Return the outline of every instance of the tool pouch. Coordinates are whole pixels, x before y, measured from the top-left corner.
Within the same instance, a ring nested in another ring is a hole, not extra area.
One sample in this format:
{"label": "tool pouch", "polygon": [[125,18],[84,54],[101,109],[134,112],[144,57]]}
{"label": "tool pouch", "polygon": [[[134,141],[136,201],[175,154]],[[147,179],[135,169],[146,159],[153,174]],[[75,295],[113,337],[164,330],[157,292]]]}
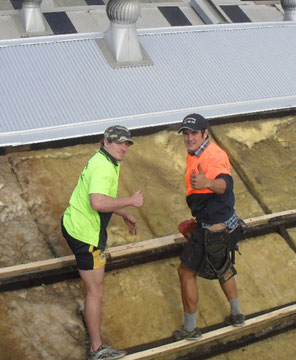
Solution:
{"label": "tool pouch", "polygon": [[198,275],[204,278],[209,279],[218,279],[222,284],[227,281],[237,273],[234,267],[230,257],[230,235],[228,230],[216,231],[210,231],[205,228],[204,236],[205,254],[198,272]]}
{"label": "tool pouch", "polygon": [[179,231],[184,237],[188,242],[193,232],[194,228],[196,224],[195,220],[193,219],[189,219],[191,220],[186,220],[182,222],[178,225],[178,229]]}

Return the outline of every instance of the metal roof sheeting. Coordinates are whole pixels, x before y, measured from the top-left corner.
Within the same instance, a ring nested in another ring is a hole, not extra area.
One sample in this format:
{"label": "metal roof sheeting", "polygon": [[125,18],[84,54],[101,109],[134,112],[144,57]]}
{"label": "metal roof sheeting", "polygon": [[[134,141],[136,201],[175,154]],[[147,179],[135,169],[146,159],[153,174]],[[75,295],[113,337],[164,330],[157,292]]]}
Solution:
{"label": "metal roof sheeting", "polygon": [[[0,39],[10,39],[21,38],[31,36],[45,36],[54,34],[57,35],[63,34],[101,32],[106,31],[109,24],[109,20],[106,13],[106,6],[101,5],[93,6],[87,6],[83,0],[85,6],[73,6],[69,3],[68,7],[53,7],[46,1],[42,1],[41,6],[43,13],[43,20],[46,27],[46,31],[40,33],[26,32],[24,24],[22,20],[20,10],[2,10],[0,0]],[[203,24],[199,16],[191,6],[181,1],[177,0],[176,2],[141,3],[141,15],[136,24],[137,28],[148,28],[165,27],[179,25],[183,25],[182,20],[188,21],[191,25],[198,25]],[[167,8],[166,12],[160,11],[164,8]],[[184,19],[180,19],[180,15],[183,15]]]}
{"label": "metal roof sheeting", "polygon": [[20,36],[20,34],[16,25],[15,18],[14,16],[8,15],[1,15],[0,18],[1,31],[0,32],[0,40],[10,38],[19,38]]}
{"label": "metal roof sheeting", "polygon": [[[161,27],[190,25],[213,24],[247,22],[265,22],[282,21],[284,17],[284,12],[278,0],[271,0],[266,2],[254,1],[228,0],[160,0],[141,0],[141,16],[138,20],[136,25],[138,29],[143,29]],[[26,32],[21,16],[20,9],[22,5],[21,1],[14,1],[0,0],[0,38],[4,39],[21,38],[31,36],[45,36],[53,34],[60,35],[60,34],[79,33],[101,32],[107,29],[109,22],[103,0],[96,1],[96,3],[101,5],[94,5],[94,1],[77,0],[73,1],[60,1],[47,0],[41,2],[41,8],[43,15],[43,19],[46,29],[40,33],[32,32]]]}
{"label": "metal roof sheeting", "polygon": [[280,23],[210,25],[144,30],[138,32],[141,43],[153,61],[155,65],[114,69],[109,66],[94,39],[103,37],[103,33],[55,36],[15,40],[0,41],[0,101],[1,105],[0,120],[0,146],[26,144],[102,133],[106,127],[116,123],[121,123],[132,129],[173,123],[181,121],[182,117],[192,111],[198,111],[210,118],[228,115],[283,108],[296,106],[296,22],[282,22]]}

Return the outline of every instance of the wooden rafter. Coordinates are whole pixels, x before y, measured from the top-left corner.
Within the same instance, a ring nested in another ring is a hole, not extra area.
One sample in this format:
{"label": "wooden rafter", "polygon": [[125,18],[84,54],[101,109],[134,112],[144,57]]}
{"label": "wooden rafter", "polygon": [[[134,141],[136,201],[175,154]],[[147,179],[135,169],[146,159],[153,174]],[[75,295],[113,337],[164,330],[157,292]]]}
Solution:
{"label": "wooden rafter", "polygon": [[206,345],[210,346],[213,343],[220,339],[224,339],[230,336],[236,338],[245,337],[246,339],[248,333],[253,332],[256,327],[262,329],[257,332],[260,333],[265,326],[265,330],[263,330],[265,334],[273,330],[274,326],[278,321],[285,322],[290,317],[294,318],[293,323],[295,323],[296,311],[296,304],[292,304],[277,310],[270,311],[262,315],[256,316],[245,321],[245,326],[241,327],[225,326],[215,330],[204,333],[202,338],[198,340],[183,340],[176,342],[166,344],[153,348],[128,355],[123,359],[128,360],[141,360],[156,359],[159,357],[168,356],[173,353],[176,357],[179,352],[186,350],[189,352],[193,352],[201,346]]}
{"label": "wooden rafter", "polygon": [[[8,290],[16,288],[18,283],[19,287],[28,287],[44,283],[55,282],[69,278],[77,277],[77,271],[74,256],[67,256],[7,267],[0,268],[0,291]],[[110,270],[122,268],[155,260],[162,258],[175,256],[179,254],[185,241],[181,234],[177,234],[139,242],[113,247],[106,250],[106,256],[108,260],[106,270]],[[245,221],[248,226],[247,233],[243,236],[247,238],[276,231],[281,226],[295,226],[296,222],[296,209],[247,219]]]}

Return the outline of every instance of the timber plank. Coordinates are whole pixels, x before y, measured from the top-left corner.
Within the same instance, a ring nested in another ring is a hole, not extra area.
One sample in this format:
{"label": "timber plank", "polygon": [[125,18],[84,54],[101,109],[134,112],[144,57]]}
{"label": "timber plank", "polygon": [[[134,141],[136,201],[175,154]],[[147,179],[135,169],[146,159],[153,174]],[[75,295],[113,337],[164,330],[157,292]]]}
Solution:
{"label": "timber plank", "polygon": [[[114,247],[106,250],[105,253],[106,257],[111,261],[118,258],[128,255],[131,255],[145,252],[146,251],[151,251],[177,243],[181,243],[185,241],[181,235],[172,235],[154,239]],[[22,264],[1,268],[0,269],[0,280],[5,279],[8,277],[12,277],[25,275],[42,271],[46,271],[75,265],[75,257],[72,255],[56,258],[38,261],[31,263]]]}
{"label": "timber plank", "polygon": [[[176,256],[182,245],[186,241],[181,234],[175,234],[154,239],[133,243],[123,245],[110,248],[105,251],[107,259],[107,269],[112,270],[171,256]],[[26,276],[34,274],[44,274],[44,278],[52,272],[59,270],[67,269],[76,267],[75,259],[73,255],[38,261],[31,263],[17,265],[8,267],[0,268],[0,291],[3,284],[7,285],[10,280],[16,282],[18,277],[20,282],[24,282]],[[256,236],[256,232],[269,231],[274,231],[279,226],[290,223],[296,223],[296,209],[285,211],[253,218],[246,219],[245,221],[248,227],[245,237]]]}
{"label": "timber plank", "polygon": [[68,266],[75,265],[75,257],[72,255],[62,257],[38,261],[32,263],[22,264],[1,268],[0,269],[0,280],[8,278],[30,274],[45,271],[62,268]]}
{"label": "timber plank", "polygon": [[268,214],[257,217],[249,218],[245,220],[244,220],[248,226],[254,227],[260,225],[268,223],[274,223],[278,221],[282,222],[283,218],[286,220],[293,220],[296,215],[296,209],[290,209],[292,210],[288,210],[276,213]]}
{"label": "timber plank", "polygon": [[195,340],[182,340],[139,352],[127,355],[124,359],[127,360],[134,360],[155,359],[158,357],[171,354],[175,354],[177,355],[178,351],[189,350],[198,346],[210,343],[217,340],[231,336],[239,337],[255,327],[265,325],[270,326],[272,322],[279,320],[283,320],[288,317],[296,315],[296,303],[277,310],[274,310],[265,314],[246,320],[245,325],[242,327],[227,326],[205,333],[201,339]]}
{"label": "timber plank", "polygon": [[177,234],[175,235],[171,235],[149,240],[123,245],[118,246],[108,249],[105,253],[107,257],[111,259],[131,254],[131,253],[135,254],[149,250],[149,251],[163,247],[169,246],[173,244],[179,243],[183,243],[184,239],[182,235]]}
{"label": "timber plank", "polygon": [[[179,233],[178,235],[172,235],[125,245],[122,245],[107,249],[105,252],[106,257],[111,261],[124,256],[142,253],[146,251],[151,251],[176,244],[181,243],[185,241]],[[20,276],[35,273],[42,271],[47,271],[61,268],[75,265],[75,257],[72,255],[39,261],[32,263],[21,264],[2,268],[0,268],[0,280],[10,277]]]}

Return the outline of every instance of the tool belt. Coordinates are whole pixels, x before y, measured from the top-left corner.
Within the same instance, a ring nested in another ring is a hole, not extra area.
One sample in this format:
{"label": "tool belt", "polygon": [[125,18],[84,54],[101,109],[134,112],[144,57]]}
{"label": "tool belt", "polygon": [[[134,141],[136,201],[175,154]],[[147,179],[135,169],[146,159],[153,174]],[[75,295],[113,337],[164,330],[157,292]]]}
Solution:
{"label": "tool belt", "polygon": [[198,272],[198,275],[207,279],[218,279],[221,284],[225,283],[234,276],[237,272],[234,266],[235,260],[235,251],[239,251],[237,243],[246,228],[246,225],[241,219],[238,226],[231,232],[227,229],[220,231],[209,231],[208,229],[204,229],[204,239],[205,253]]}

